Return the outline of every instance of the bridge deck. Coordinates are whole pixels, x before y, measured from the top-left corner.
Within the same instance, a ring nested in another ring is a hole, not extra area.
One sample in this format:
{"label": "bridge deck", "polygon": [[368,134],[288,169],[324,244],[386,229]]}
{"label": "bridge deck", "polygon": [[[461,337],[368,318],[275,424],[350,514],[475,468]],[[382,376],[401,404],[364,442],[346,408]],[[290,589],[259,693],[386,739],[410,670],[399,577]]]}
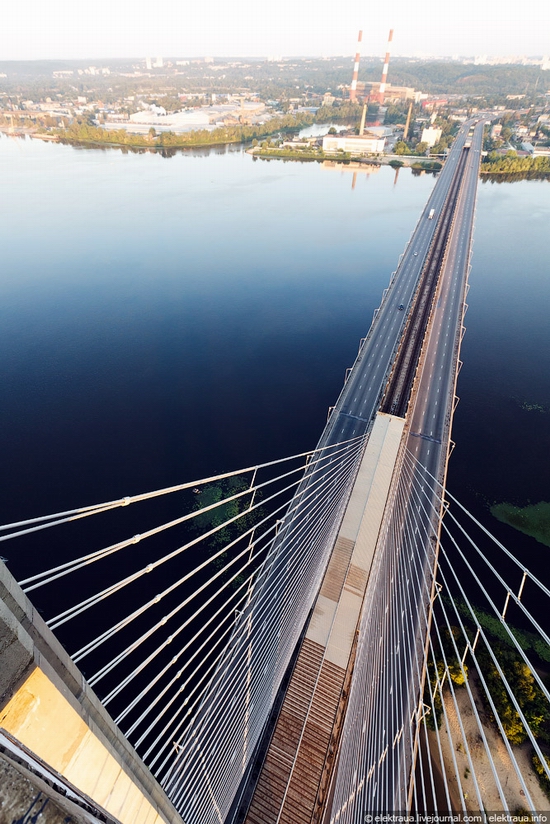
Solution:
{"label": "bridge deck", "polygon": [[328,788],[346,703],[353,663],[356,632],[380,528],[403,433],[404,420],[393,416],[378,414],[365,451],[334,548],[295,667],[246,820],[247,824],[307,824],[319,820]]}

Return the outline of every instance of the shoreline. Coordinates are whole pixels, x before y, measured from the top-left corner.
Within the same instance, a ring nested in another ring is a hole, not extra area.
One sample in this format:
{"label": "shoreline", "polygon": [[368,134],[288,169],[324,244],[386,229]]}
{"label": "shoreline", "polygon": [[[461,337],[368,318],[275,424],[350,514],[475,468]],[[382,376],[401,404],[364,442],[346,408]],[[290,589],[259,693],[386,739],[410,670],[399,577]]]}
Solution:
{"label": "shoreline", "polygon": [[[91,135],[83,136],[72,134],[70,129],[60,130],[54,133],[41,131],[36,127],[22,127],[17,130],[7,124],[0,126],[0,133],[15,137],[27,137],[78,146],[106,146],[132,150],[148,150],[160,152],[177,150],[214,148],[218,146],[239,145],[246,146],[254,140],[273,138],[277,135],[292,134],[312,125],[311,118],[298,119],[288,123],[289,117],[285,115],[271,119],[271,131],[262,132],[262,127],[241,126],[233,135],[221,134],[222,128],[212,130],[207,138],[204,134],[205,130],[195,130],[179,134],[170,131],[157,134],[153,137],[132,133],[124,130],[124,140],[108,139],[109,131],[120,136],[123,130],[106,129],[102,126],[90,126]],[[203,131],[203,139],[193,140],[192,136]],[[243,134],[247,128],[251,133]],[[167,142],[163,141],[167,135]]]}
{"label": "shoreline", "polygon": [[480,177],[486,177],[490,178],[505,177],[517,179],[543,179],[550,178],[550,171],[542,171],[535,169],[527,170],[515,172],[500,170],[502,171],[496,171],[480,170]]}
{"label": "shoreline", "polygon": [[[278,159],[285,161],[312,162],[322,163],[329,162],[348,166],[352,164],[358,167],[365,166],[390,166],[394,168],[407,168],[428,172],[439,172],[444,164],[444,160],[430,161],[422,161],[419,156],[384,155],[365,158],[348,154],[341,156],[319,152],[287,149],[277,149],[265,150],[258,147],[245,148],[245,152],[253,157],[265,160]],[[85,140],[22,129],[14,132],[7,126],[0,126],[0,133],[10,137],[23,137],[68,145],[95,148],[112,148],[138,152],[149,151],[156,153],[181,151],[241,145],[245,147],[251,140],[231,139],[185,144],[161,145],[147,142],[139,143],[123,143],[115,141]],[[504,182],[513,182],[525,180],[538,180],[542,181],[550,179],[550,171],[540,171],[535,168],[521,171],[496,170],[480,169],[480,179]],[[429,164],[433,162],[441,164],[441,168],[433,168]]]}
{"label": "shoreline", "polygon": [[251,141],[233,140],[225,140],[222,142],[205,142],[198,143],[166,145],[151,143],[126,143],[111,141],[77,139],[60,135],[29,134],[30,137],[59,143],[66,145],[81,146],[108,147],[132,150],[146,150],[158,152],[165,151],[211,148],[230,145],[244,145]]}
{"label": "shoreline", "polygon": [[175,145],[156,145],[152,143],[124,143],[111,141],[88,140],[34,132],[30,130],[13,132],[4,127],[0,127],[0,133],[4,134],[9,137],[27,137],[44,141],[59,143],[64,145],[117,148],[131,150],[144,150],[155,151],[200,149],[231,145],[246,145],[251,140],[226,140],[222,142],[211,142]]}
{"label": "shoreline", "polygon": [[[409,156],[389,155],[361,156],[348,153],[342,154],[328,153],[303,150],[281,149],[262,149],[258,147],[251,147],[245,152],[255,158],[303,161],[329,162],[347,165],[353,163],[357,165],[384,166],[389,165],[393,168],[413,168],[417,170],[429,172],[439,172],[445,163],[441,160],[431,161],[427,158],[423,161],[417,156]],[[433,164],[438,164],[435,169]]]}

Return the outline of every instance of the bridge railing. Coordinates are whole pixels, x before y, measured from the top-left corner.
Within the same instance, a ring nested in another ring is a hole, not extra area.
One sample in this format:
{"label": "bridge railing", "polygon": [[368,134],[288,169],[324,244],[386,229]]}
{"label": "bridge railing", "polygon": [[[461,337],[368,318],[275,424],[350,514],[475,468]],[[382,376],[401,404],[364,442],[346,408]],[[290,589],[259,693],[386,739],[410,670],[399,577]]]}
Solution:
{"label": "bridge railing", "polygon": [[[188,810],[199,784],[213,781],[220,804],[228,809],[250,759],[314,597],[365,440],[361,437],[287,458],[147,493],[8,525],[1,529],[5,552],[9,553],[14,540],[37,561],[35,544],[44,536],[84,526],[113,515],[113,509],[127,516],[136,506],[171,497],[175,518],[148,525],[128,537],[79,554],[73,551],[78,541],[70,541],[73,557],[61,557],[48,568],[30,572],[19,581],[24,591],[47,610],[46,623],[70,649],[73,662],[86,669],[87,688],[92,688],[178,807]],[[201,810],[210,794],[199,793]]]}
{"label": "bridge railing", "polygon": [[[406,513],[404,527],[387,536],[387,551],[380,559],[380,568],[374,571],[369,607],[361,631],[348,710],[342,738],[329,822],[360,822],[366,814],[384,811],[453,811],[465,813],[482,810],[544,810],[550,779],[550,760],[547,743],[550,726],[550,686],[546,674],[550,660],[550,636],[548,622],[550,589],[426,470],[411,454],[407,452],[402,486],[394,510]],[[432,526],[444,507],[437,566],[423,556],[419,548],[433,543],[432,560],[437,549]],[[429,626],[428,643],[422,647],[416,641]],[[400,727],[391,728],[393,717],[406,719]],[[410,618],[418,614],[417,633]],[[376,597],[386,586],[386,597]]]}

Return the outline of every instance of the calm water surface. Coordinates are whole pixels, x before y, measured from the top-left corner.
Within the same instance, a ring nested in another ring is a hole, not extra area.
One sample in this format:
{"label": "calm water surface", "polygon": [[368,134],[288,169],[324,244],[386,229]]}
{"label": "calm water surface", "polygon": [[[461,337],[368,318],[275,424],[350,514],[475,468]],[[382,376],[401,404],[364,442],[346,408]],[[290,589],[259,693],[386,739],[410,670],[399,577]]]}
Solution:
{"label": "calm water surface", "polygon": [[[70,147],[0,138],[2,273],[0,277],[1,522],[111,499],[302,451],[314,445],[383,290],[435,182],[433,177],[384,168],[370,176],[332,169],[317,165],[255,160],[238,149],[176,154],[173,158]],[[486,504],[506,500],[521,504],[550,499],[550,284],[547,253],[550,204],[548,183],[480,184],[467,327],[453,437],[458,444],[450,464],[449,488],[494,526]],[[531,539],[518,537],[535,554],[548,551]],[[23,561],[5,548],[14,571]],[[545,411],[526,411],[525,403],[541,405]],[[497,524],[512,541],[519,533]]]}

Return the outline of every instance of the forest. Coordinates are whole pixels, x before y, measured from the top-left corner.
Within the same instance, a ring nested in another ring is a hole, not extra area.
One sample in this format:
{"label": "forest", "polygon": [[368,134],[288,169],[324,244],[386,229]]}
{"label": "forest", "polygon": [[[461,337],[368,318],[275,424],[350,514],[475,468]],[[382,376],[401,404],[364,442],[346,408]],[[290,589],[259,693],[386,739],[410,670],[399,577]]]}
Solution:
{"label": "forest", "polygon": [[504,155],[493,153],[489,154],[481,165],[480,175],[525,175],[533,178],[550,176],[550,156],[520,156],[514,151],[509,151]]}

